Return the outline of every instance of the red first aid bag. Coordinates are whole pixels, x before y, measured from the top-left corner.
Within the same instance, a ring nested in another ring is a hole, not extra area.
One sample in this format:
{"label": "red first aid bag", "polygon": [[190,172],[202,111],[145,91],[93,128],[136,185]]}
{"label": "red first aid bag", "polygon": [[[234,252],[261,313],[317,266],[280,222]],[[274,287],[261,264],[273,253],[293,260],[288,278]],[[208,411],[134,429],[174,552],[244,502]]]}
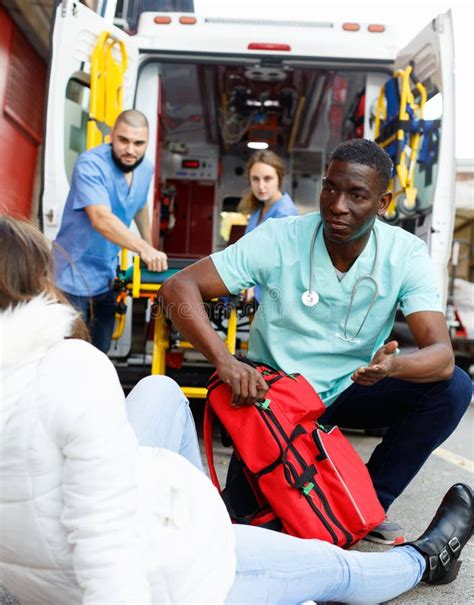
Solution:
{"label": "red first aid bag", "polygon": [[226,487],[221,493],[233,521],[277,529],[287,534],[304,538],[317,538],[347,548],[361,539],[384,519],[384,512],[378,500],[364,462],[337,427],[324,427],[316,422],[325,408],[320,398],[305,378],[299,374],[288,374],[261,364],[253,364],[265,379],[269,387],[264,401],[249,406],[235,407],[231,405],[231,387],[222,382],[216,372],[210,379],[204,417],[204,439],[207,459],[213,484],[221,491],[214,465],[212,440],[214,415],[218,418],[232,444],[234,451]]}

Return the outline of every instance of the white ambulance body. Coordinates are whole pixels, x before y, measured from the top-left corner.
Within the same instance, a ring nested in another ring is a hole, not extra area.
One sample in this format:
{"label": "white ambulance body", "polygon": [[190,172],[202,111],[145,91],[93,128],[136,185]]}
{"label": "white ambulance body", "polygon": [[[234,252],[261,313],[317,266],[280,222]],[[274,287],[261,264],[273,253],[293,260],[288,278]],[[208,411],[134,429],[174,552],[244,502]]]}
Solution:
{"label": "white ambulance body", "polygon": [[150,194],[150,206],[154,209],[155,229],[158,234],[160,201],[171,185],[176,193],[175,225],[165,225],[160,242],[170,256],[199,258],[227,245],[221,218],[235,211],[237,201],[247,187],[244,169],[249,154],[248,141],[268,141],[270,148],[284,157],[289,171],[285,186],[302,213],[317,210],[320,184],[330,152],[336,144],[354,134],[357,100],[365,93],[365,104],[358,133],[368,138],[374,138],[374,110],[381,86],[395,70],[412,64],[416,78],[425,85],[429,98],[442,100],[442,111],[441,120],[436,157],[429,169],[416,172],[417,200],[416,212],[398,215],[398,224],[427,240],[442,293],[447,293],[447,265],[450,253],[454,216],[454,59],[451,14],[442,14],[427,25],[405,49],[397,48],[397,30],[380,24],[229,19],[174,13],[142,13],[137,34],[131,37],[75,0],[58,5],[53,35],[46,133],[42,211],[44,232],[53,239],[58,229],[74,163],[79,153],[85,149],[85,129],[89,111],[88,94],[91,53],[101,32],[108,31],[127,46],[128,66],[124,82],[124,108],[135,107],[146,114],[150,123],[150,141],[147,154],[155,165],[155,182]]}

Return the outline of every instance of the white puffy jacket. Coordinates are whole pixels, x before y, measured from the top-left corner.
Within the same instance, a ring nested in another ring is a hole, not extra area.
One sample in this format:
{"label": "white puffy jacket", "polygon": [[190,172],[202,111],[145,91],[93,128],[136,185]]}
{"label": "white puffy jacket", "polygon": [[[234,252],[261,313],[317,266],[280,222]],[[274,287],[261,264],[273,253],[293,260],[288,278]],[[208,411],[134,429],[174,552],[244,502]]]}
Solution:
{"label": "white puffy jacket", "polygon": [[75,314],[69,307],[39,298],[0,314],[1,344],[0,373],[0,582],[18,597],[22,604],[91,605],[170,603],[222,603],[233,581],[235,568],[234,535],[225,508],[209,480],[184,458],[162,449],[139,448],[125,415],[124,397],[114,368],[106,356],[86,342],[64,338],[70,333]]}

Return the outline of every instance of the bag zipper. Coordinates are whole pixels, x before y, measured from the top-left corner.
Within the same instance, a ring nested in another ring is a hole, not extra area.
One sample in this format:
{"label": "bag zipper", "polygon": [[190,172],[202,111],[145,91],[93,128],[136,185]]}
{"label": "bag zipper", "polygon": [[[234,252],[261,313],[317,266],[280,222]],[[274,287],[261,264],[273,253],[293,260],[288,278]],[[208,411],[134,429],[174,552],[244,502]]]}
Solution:
{"label": "bag zipper", "polygon": [[[345,491],[355,510],[361,521],[365,525],[367,525],[367,522],[360,509],[354,499],[347,485],[338,470],[334,463],[328,454],[326,449],[321,439],[318,434],[320,429],[318,428],[315,430],[318,437],[316,445],[324,454],[326,458],[329,462],[336,475]],[[326,431],[322,431],[329,435]],[[315,439],[316,435],[313,435]]]}

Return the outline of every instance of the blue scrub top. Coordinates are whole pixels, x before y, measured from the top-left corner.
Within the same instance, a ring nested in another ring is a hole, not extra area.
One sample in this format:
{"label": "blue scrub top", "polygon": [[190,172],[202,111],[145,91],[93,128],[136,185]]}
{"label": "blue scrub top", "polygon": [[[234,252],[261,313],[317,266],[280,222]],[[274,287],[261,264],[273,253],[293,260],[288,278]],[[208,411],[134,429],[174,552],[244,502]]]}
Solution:
{"label": "blue scrub top", "polygon": [[153,173],[153,165],[146,157],[134,171],[131,186],[127,183],[124,173],[114,164],[110,144],[104,144],[87,151],[80,155],[74,169],[70,191],[65,206],[60,229],[56,239],[55,260],[56,284],[62,291],[79,296],[93,296],[103,293],[109,289],[116,272],[119,246],[108,240],[93,228],[85,210],[88,205],[105,205],[110,207],[113,214],[129,227],[137,211],[145,206],[149,187]]}
{"label": "blue scrub top", "polygon": [[[263,218],[260,225],[270,218],[281,218],[291,216],[296,216],[298,213],[295,205],[290,196],[285,192],[282,197],[271,206]],[[245,230],[245,234],[249,233],[259,225],[259,219],[263,208],[259,208],[252,213]]]}
{"label": "blue scrub top", "polygon": [[[267,221],[235,244],[211,256],[216,269],[230,292],[235,294],[258,283],[262,290],[261,302],[251,327],[249,342],[249,358],[267,363],[288,372],[300,372],[310,381],[327,406],[352,384],[351,375],[358,368],[367,364],[389,336],[398,305],[405,316],[418,311],[443,311],[426,245],[417,236],[377,220],[373,228],[377,234],[378,258],[375,273],[379,292],[368,318],[355,342],[345,342],[335,335],[344,333],[344,325],[353,288],[359,277],[370,275],[374,263],[375,245],[373,232],[364,250],[340,282],[326,248],[322,228],[316,238],[314,253],[314,289],[320,296],[320,302],[314,307],[304,307],[301,296],[309,287],[310,244],[313,234],[321,220],[319,212],[303,216]],[[374,291],[368,279],[364,280],[356,292],[347,326],[347,337],[352,338],[363,320]]]}

